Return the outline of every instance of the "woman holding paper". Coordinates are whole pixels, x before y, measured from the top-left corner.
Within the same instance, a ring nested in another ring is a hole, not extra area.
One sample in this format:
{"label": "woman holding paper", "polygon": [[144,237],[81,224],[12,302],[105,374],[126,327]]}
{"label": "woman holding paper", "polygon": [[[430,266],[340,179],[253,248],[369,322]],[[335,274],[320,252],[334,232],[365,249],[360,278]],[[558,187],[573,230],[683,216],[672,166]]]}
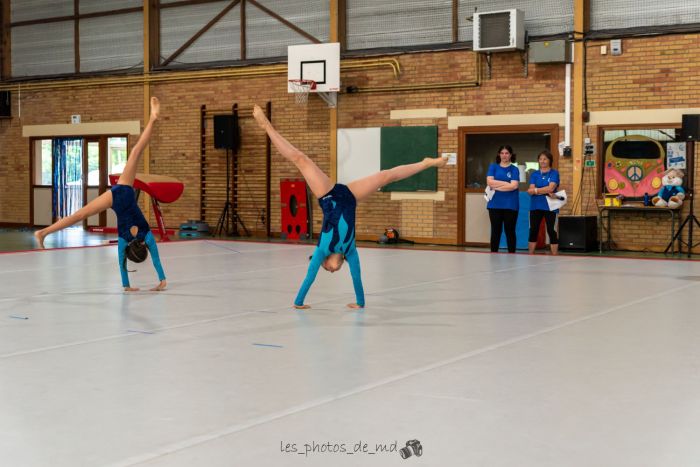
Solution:
{"label": "woman holding paper", "polygon": [[531,196],[529,240],[528,249],[530,254],[534,254],[536,246],[539,229],[543,218],[546,222],[546,226],[550,241],[551,251],[553,255],[558,255],[558,238],[555,226],[558,210],[551,211],[546,197],[557,197],[556,193],[560,180],[558,171],[552,168],[553,158],[552,154],[548,150],[543,150],[538,157],[539,169],[531,174],[528,192]]}
{"label": "woman holding paper", "polygon": [[498,251],[502,232],[505,228],[508,252],[515,253],[516,247],[516,227],[519,205],[519,195],[518,191],[520,174],[518,167],[514,164],[517,157],[511,146],[505,145],[499,148],[495,163],[490,164],[487,174],[487,186],[496,191],[487,204],[491,226],[490,248],[493,253]]}

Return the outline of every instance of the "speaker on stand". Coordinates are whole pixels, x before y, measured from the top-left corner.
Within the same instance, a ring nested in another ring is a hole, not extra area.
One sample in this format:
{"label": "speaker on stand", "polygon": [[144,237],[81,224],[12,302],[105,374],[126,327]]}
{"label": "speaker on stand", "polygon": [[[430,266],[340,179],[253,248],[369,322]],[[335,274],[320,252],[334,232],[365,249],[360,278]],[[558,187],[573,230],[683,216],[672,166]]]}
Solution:
{"label": "speaker on stand", "polygon": [[[694,242],[693,233],[694,226],[700,227],[700,223],[694,213],[694,197],[696,166],[695,167],[696,153],[696,147],[700,138],[700,114],[686,114],[682,116],[681,141],[686,142],[686,197],[684,201],[689,201],[689,210],[687,215],[681,224],[665,251],[666,252],[671,249],[675,241],[679,241],[680,246],[679,249],[680,252],[683,244],[687,245],[687,255],[689,259],[692,254],[692,249],[699,244]],[[682,235],[685,228],[687,228],[688,237],[686,243],[682,239]]]}
{"label": "speaker on stand", "polygon": [[[247,235],[251,234],[237,213],[238,189],[237,181],[238,171],[238,160],[237,156],[240,145],[240,132],[238,110],[238,105],[234,103],[231,115],[214,115],[214,148],[226,150],[226,200],[215,230],[215,235],[220,235],[224,232],[228,235],[238,235],[238,225],[239,223]],[[233,196],[231,201],[231,191]]]}
{"label": "speaker on stand", "polygon": [[235,156],[239,148],[240,144],[240,134],[237,115],[233,114],[231,115],[214,115],[214,146],[218,149],[223,149],[232,150]]}
{"label": "speaker on stand", "polygon": [[682,122],[681,137],[682,141],[697,141],[700,137],[700,114],[686,114],[682,116]]}

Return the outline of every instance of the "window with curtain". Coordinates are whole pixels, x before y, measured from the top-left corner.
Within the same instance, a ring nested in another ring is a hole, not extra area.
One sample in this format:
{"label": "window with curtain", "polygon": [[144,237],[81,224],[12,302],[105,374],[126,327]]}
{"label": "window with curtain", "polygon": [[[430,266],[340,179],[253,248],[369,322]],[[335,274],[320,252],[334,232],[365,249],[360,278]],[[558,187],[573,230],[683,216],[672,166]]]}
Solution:
{"label": "window with curtain", "polygon": [[52,142],[53,176],[52,201],[52,214],[55,219],[66,217],[72,214],[83,206],[83,200],[82,139],[70,138],[54,138]]}

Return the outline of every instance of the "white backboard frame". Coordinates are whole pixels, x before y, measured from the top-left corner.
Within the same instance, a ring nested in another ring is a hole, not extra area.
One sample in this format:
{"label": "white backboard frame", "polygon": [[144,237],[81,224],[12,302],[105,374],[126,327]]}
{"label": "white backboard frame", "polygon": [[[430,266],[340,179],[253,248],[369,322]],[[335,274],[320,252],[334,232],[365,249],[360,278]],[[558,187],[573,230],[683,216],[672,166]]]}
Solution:
{"label": "white backboard frame", "polygon": [[[340,43],[327,43],[325,44],[316,44],[294,45],[288,47],[288,80],[299,79],[316,80],[316,89],[309,92],[338,92],[340,88]],[[294,89],[288,84],[288,93],[295,93]]]}

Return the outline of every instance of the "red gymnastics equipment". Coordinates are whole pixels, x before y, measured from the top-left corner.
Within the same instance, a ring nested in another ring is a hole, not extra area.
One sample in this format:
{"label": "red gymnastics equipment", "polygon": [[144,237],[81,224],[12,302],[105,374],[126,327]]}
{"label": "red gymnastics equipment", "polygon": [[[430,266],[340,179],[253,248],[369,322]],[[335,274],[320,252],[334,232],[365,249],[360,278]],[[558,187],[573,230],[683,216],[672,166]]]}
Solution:
{"label": "red gymnastics equipment", "polygon": [[293,239],[298,239],[302,236],[308,239],[309,233],[309,210],[307,200],[307,186],[305,181],[301,180],[290,180],[286,179],[280,181],[281,209],[281,234],[282,238]]}
{"label": "red gymnastics equipment", "polygon": [[[181,196],[184,190],[184,183],[172,177],[159,175],[137,173],[133,187],[137,194],[137,200],[140,191],[143,191],[151,197],[154,215],[156,219],[161,239],[161,241],[168,241],[170,240],[166,229],[159,203],[171,203],[177,201]],[[110,185],[116,185],[121,174],[109,174]]]}

